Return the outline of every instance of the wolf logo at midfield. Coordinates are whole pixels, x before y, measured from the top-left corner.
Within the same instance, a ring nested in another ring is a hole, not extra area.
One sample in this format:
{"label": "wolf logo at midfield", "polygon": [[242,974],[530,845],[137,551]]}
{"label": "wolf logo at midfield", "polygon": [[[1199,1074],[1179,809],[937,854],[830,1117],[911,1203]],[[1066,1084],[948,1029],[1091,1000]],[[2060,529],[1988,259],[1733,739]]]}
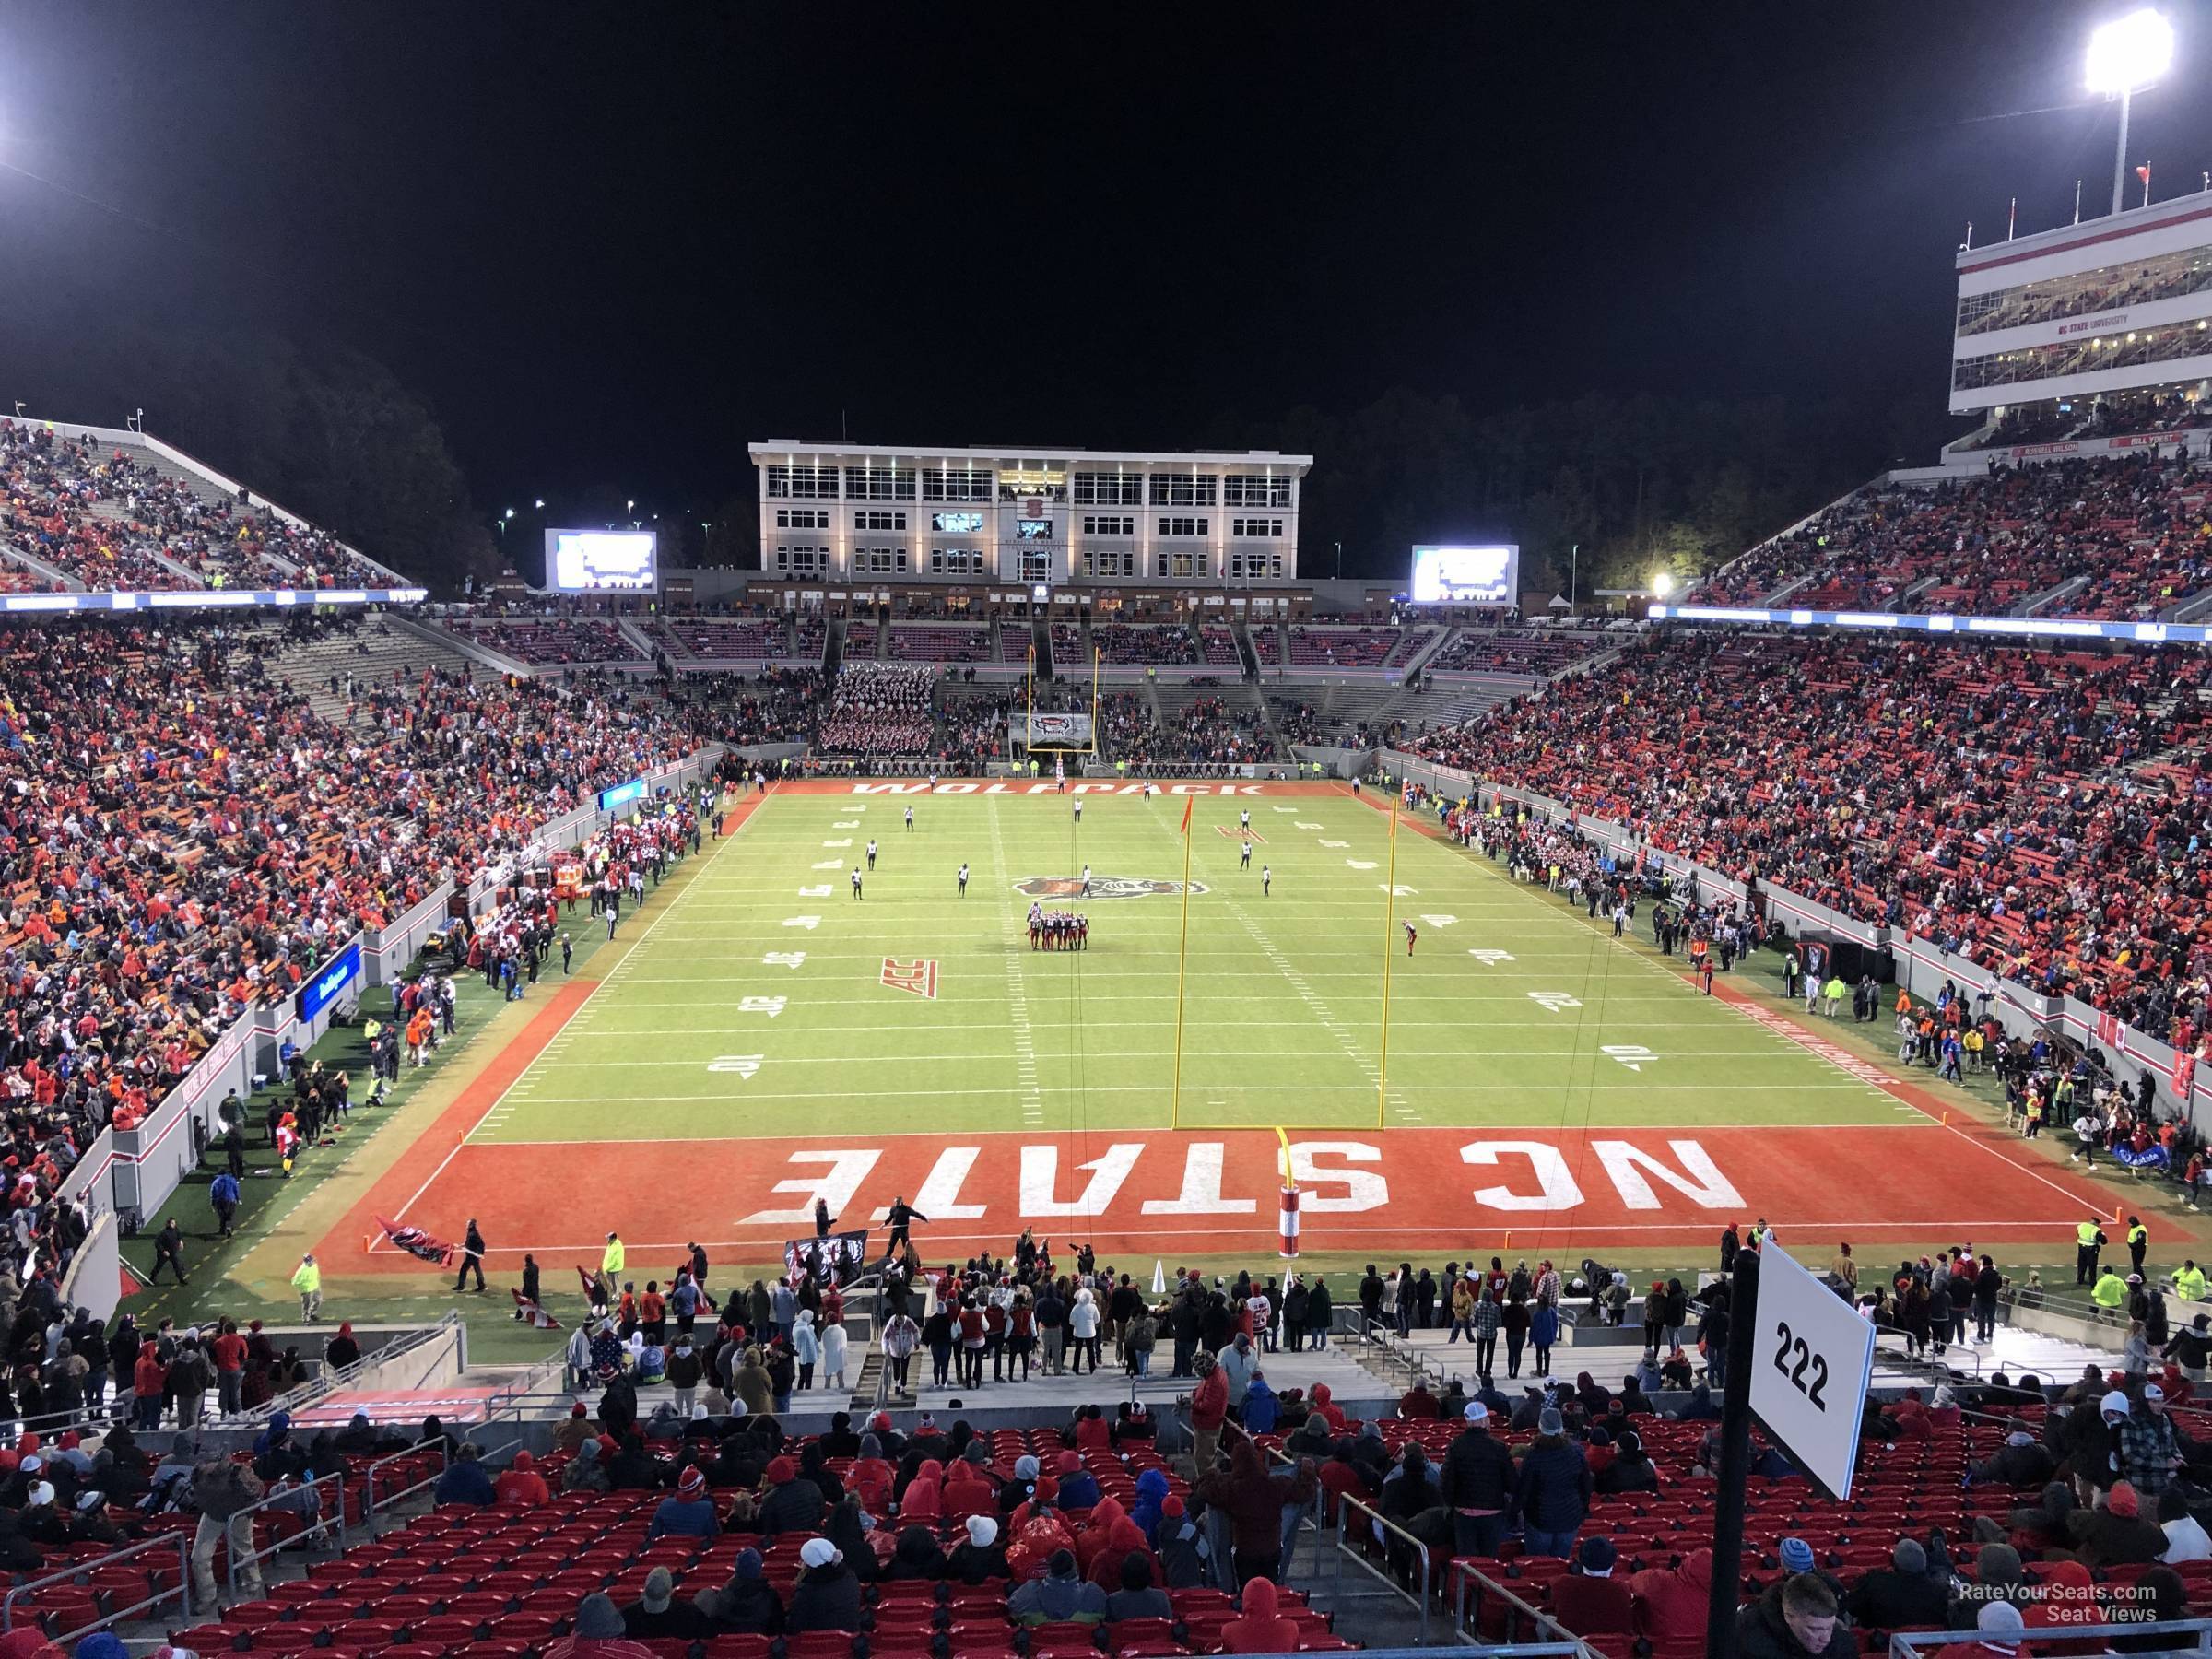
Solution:
{"label": "wolf logo at midfield", "polygon": [[[1153,896],[1175,896],[1182,891],[1182,883],[1173,880],[1091,876],[1088,896],[1093,899],[1121,899]],[[1066,900],[1084,896],[1084,881],[1078,877],[1025,878],[1014,884],[1014,890],[1029,898]],[[1190,887],[1191,893],[1201,894],[1208,890],[1203,883],[1193,882]]]}

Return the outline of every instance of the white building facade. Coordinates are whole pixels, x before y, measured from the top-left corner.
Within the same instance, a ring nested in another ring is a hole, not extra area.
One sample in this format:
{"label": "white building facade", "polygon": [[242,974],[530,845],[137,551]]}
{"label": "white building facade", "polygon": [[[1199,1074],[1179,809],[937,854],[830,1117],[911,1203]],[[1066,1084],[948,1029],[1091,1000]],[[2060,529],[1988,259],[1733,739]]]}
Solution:
{"label": "white building facade", "polygon": [[774,579],[802,582],[1191,584],[1208,587],[1296,579],[1300,488],[1312,458],[1267,451],[1208,453],[973,448],[929,450],[771,441],[747,445],[759,477],[762,571]]}
{"label": "white building facade", "polygon": [[2199,194],[1984,247],[1963,249],[1956,255],[1959,285],[1948,407],[1955,414],[1994,410],[2054,399],[2084,401],[2155,390],[2196,404],[2212,371],[2212,194]]}

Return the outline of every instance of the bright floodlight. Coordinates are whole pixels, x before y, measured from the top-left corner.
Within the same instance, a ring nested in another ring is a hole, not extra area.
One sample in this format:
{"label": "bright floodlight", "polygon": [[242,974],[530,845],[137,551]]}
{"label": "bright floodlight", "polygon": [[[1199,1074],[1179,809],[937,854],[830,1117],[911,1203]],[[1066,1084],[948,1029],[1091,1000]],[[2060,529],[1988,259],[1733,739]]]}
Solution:
{"label": "bright floodlight", "polygon": [[2171,22],[2157,10],[2145,7],[2096,28],[2090,37],[2087,58],[2087,81],[2089,91],[2109,95],[2121,94],[2150,85],[2165,75],[2172,60],[2174,41]]}
{"label": "bright floodlight", "polygon": [[1660,571],[1654,574],[1652,580],[1653,591],[1663,600],[1673,591],[1675,581],[1672,572],[1665,571]]}

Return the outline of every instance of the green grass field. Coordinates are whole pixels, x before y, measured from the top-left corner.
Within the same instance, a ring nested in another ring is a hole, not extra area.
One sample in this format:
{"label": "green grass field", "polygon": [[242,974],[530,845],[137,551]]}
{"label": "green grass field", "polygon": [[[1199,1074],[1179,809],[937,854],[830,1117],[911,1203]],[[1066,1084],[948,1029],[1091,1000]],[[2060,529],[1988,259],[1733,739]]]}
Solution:
{"label": "green grass field", "polygon": [[[649,928],[602,987],[470,1135],[477,1144],[858,1135],[892,1129],[969,1133],[1167,1126],[1173,1100],[1182,900],[1177,891],[1058,902],[1091,916],[1087,951],[1037,954],[1028,947],[1023,880],[1077,876],[1173,883],[1182,877],[1182,796],[1086,795],[1078,826],[1069,796],[775,794]],[[1197,797],[1192,828],[1180,1121],[1183,1126],[1375,1126],[1380,1098],[1386,1125],[1656,1126],[1895,1124],[1912,1110],[1608,941],[1549,895],[1512,883],[1496,866],[1404,826],[1396,838],[1396,894],[1385,892],[1392,854],[1388,816],[1344,794],[1291,799]],[[885,986],[884,959],[935,963],[934,998]],[[1256,838],[1250,869],[1240,869],[1236,815],[1247,807]],[[1386,958],[1389,971],[1387,1087],[1381,1077]],[[1405,920],[1420,930],[1416,955],[1405,956]],[[853,865],[864,866],[865,898],[849,893]],[[955,872],[971,867],[964,900]]]}

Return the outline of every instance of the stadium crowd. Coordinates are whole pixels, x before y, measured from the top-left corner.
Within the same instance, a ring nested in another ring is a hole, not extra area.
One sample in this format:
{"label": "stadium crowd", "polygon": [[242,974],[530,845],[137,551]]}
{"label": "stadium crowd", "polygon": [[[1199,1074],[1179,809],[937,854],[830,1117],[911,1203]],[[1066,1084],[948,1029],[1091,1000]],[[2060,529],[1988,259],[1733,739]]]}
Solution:
{"label": "stadium crowd", "polygon": [[2118,458],[2072,459],[2018,467],[1994,463],[1987,476],[1928,485],[1871,486],[1720,571],[1693,593],[1698,602],[1718,605],[1753,604],[1792,584],[1791,603],[1814,608],[1890,609],[1976,614],[1999,614],[2072,580],[2085,584],[2047,607],[2053,616],[2134,618],[2154,615],[2204,590],[2212,560],[2212,480],[2177,451],[2163,457],[2153,449]]}
{"label": "stadium crowd", "polygon": [[[1410,740],[1416,752],[1628,826],[1643,843],[1797,892],[1862,920],[1914,928],[1983,965],[2080,994],[2156,1036],[2184,1016],[2201,1031],[2212,951],[2204,942],[2212,842],[2195,777],[2204,663],[2180,652],[2093,655],[1884,641],[1777,639],[1689,634],[1480,714],[1465,724]],[[2184,781],[2138,783],[2129,771],[2175,746],[2186,747]]]}
{"label": "stadium crowd", "polygon": [[912,757],[929,753],[933,728],[933,699],[937,672],[928,665],[847,661],[841,666],[830,706],[820,727],[820,746],[828,752]]}
{"label": "stadium crowd", "polygon": [[122,446],[68,438],[36,423],[0,418],[0,536],[92,589],[171,590],[203,586],[382,584],[386,577],[321,530],[296,524],[159,471]]}

